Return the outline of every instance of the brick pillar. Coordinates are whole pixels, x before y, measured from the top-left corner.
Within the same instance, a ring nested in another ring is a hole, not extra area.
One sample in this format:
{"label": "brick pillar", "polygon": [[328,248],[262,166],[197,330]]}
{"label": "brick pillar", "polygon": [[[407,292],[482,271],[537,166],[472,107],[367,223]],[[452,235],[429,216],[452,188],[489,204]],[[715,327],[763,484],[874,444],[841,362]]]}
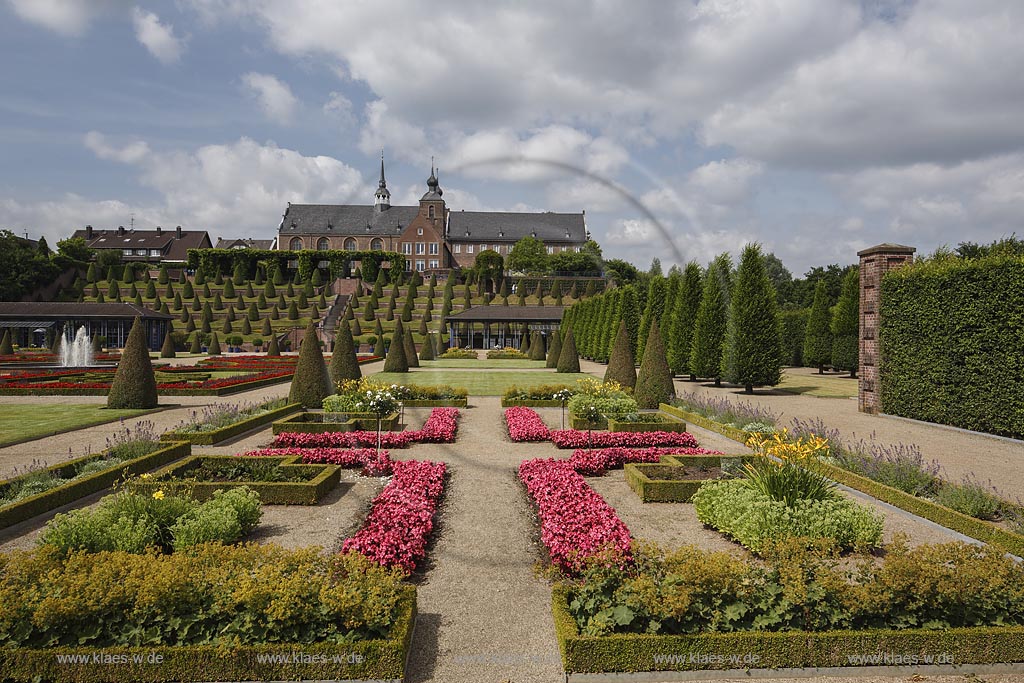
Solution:
{"label": "brick pillar", "polygon": [[881,282],[884,274],[893,269],[912,262],[916,248],[885,243],[859,251],[860,305],[858,409],[862,412],[875,414],[881,411],[881,390],[879,370],[879,341],[878,337],[881,288]]}

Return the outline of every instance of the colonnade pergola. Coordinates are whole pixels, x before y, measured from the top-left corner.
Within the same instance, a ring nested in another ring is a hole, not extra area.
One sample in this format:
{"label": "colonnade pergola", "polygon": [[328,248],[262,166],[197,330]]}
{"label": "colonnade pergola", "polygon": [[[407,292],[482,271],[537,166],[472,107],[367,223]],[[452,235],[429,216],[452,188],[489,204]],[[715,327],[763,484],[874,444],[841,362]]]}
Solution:
{"label": "colonnade pergola", "polygon": [[540,331],[547,340],[553,332],[559,329],[564,307],[556,306],[475,306],[446,318],[452,347],[467,347],[475,349],[491,349],[497,347],[510,347],[519,349],[533,331]]}

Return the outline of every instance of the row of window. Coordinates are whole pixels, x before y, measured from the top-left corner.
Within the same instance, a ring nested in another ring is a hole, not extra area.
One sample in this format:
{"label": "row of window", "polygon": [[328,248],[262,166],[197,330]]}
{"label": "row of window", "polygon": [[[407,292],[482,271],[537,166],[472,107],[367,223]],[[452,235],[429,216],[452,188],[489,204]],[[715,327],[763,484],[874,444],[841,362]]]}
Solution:
{"label": "row of window", "polygon": [[439,244],[435,242],[433,243],[426,243],[420,242],[414,243],[408,242],[401,243],[401,250],[403,254],[408,255],[413,254],[413,247],[415,243],[415,254],[418,255],[423,255],[428,253],[428,247],[430,255],[439,255]]}
{"label": "row of window", "polygon": [[[401,252],[406,255],[412,255],[415,247],[415,255],[440,255],[440,243],[404,242],[401,245]],[[581,252],[581,247],[553,246],[546,246],[547,254],[570,251]],[[303,250],[304,246],[301,238],[295,237],[289,242],[289,249],[293,251]],[[494,244],[489,247],[499,254],[509,254],[511,250],[510,245]],[[342,246],[344,250],[353,251],[357,250],[357,241],[352,238],[347,238]],[[330,242],[327,238],[320,238],[316,243],[316,250],[327,250],[331,249]],[[472,254],[477,246],[481,252],[487,249],[489,245],[485,243],[479,245],[465,244],[465,253]],[[384,247],[383,239],[375,238],[370,243],[370,250],[382,251]],[[463,244],[453,244],[453,252],[457,254],[462,253]],[[127,256],[132,255],[132,249],[125,249],[123,253]],[[145,255],[146,249],[135,250],[140,255]],[[159,250],[150,250],[153,256],[159,255]]]}
{"label": "row of window", "polygon": [[[289,243],[289,249],[293,251],[298,251],[304,249],[302,238],[295,237]],[[323,251],[331,249],[330,239],[325,238],[320,238],[316,243],[316,249]],[[374,238],[369,245],[371,250],[383,251],[384,247],[383,239],[378,238]],[[343,250],[353,251],[357,251],[357,244],[354,238],[349,238],[344,241]]]}
{"label": "row of window", "polygon": [[[573,250],[577,253],[581,251],[581,247],[566,247],[546,246],[547,254],[553,254]],[[509,254],[512,247],[508,245],[493,244],[489,247],[498,254]],[[475,247],[479,246],[479,251],[487,250],[489,245],[485,243],[480,245],[468,244],[465,245],[465,253],[473,255]],[[453,253],[457,254],[462,253],[462,244],[453,244]]]}
{"label": "row of window", "polygon": [[161,256],[161,250],[157,249],[150,249],[148,250],[143,248],[139,249],[124,248],[123,251],[123,256],[144,256],[157,257]]}
{"label": "row of window", "polygon": [[[430,269],[439,269],[440,264],[438,259],[432,259],[428,262],[424,260],[419,259],[415,261],[415,268],[417,272],[422,272],[429,266]],[[414,263],[408,259],[405,263],[405,267],[406,271],[412,272]]]}

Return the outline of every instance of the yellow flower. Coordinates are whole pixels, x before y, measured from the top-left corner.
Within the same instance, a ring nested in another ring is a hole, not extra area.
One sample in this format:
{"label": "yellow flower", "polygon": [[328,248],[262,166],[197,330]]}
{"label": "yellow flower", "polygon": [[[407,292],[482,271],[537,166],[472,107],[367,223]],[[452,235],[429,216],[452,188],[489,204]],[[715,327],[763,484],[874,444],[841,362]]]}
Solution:
{"label": "yellow flower", "polygon": [[161,500],[164,499],[165,495],[162,490],[158,490],[152,494],[152,497],[157,500]]}
{"label": "yellow flower", "polygon": [[151,479],[152,478],[152,474],[146,473],[140,475],[140,479],[145,480]]}

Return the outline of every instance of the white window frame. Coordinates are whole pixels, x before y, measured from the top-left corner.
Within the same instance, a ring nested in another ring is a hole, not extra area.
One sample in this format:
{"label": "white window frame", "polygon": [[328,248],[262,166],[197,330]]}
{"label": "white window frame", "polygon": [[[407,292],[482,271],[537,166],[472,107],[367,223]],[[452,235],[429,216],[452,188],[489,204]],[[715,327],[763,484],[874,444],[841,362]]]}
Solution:
{"label": "white window frame", "polygon": [[430,259],[428,265],[430,269],[438,269],[439,267],[439,260],[437,259]]}
{"label": "white window frame", "polygon": [[161,251],[158,249],[150,249],[149,252],[149,256],[153,257],[157,257],[161,255]]}
{"label": "white window frame", "polygon": [[418,236],[422,236],[423,234],[423,228],[418,228],[417,230],[417,234]]}
{"label": "white window frame", "polygon": [[439,245],[435,242],[431,242],[429,245],[429,255],[439,255]]}
{"label": "white window frame", "polygon": [[454,244],[453,247],[453,253],[457,254],[461,254],[461,244]]}
{"label": "white window frame", "polygon": [[426,251],[426,247],[425,243],[421,242],[416,242],[416,255],[425,255]]}
{"label": "white window frame", "polygon": [[423,272],[425,269],[425,261],[421,259],[417,259],[416,262],[416,268],[417,272]]}
{"label": "white window frame", "polygon": [[466,254],[470,254],[474,253],[474,245],[472,244],[467,244],[466,247]]}
{"label": "white window frame", "polygon": [[124,256],[131,256],[132,254],[132,249],[128,248],[122,250]]}
{"label": "white window frame", "polygon": [[551,255],[555,253],[555,247],[551,246],[547,246],[546,248],[547,254]]}
{"label": "white window frame", "polygon": [[412,261],[407,259],[406,261],[405,259],[405,271],[407,272],[411,272],[412,270],[412,265],[413,267]]}
{"label": "white window frame", "polygon": [[402,255],[412,255],[412,242],[402,242]]}

